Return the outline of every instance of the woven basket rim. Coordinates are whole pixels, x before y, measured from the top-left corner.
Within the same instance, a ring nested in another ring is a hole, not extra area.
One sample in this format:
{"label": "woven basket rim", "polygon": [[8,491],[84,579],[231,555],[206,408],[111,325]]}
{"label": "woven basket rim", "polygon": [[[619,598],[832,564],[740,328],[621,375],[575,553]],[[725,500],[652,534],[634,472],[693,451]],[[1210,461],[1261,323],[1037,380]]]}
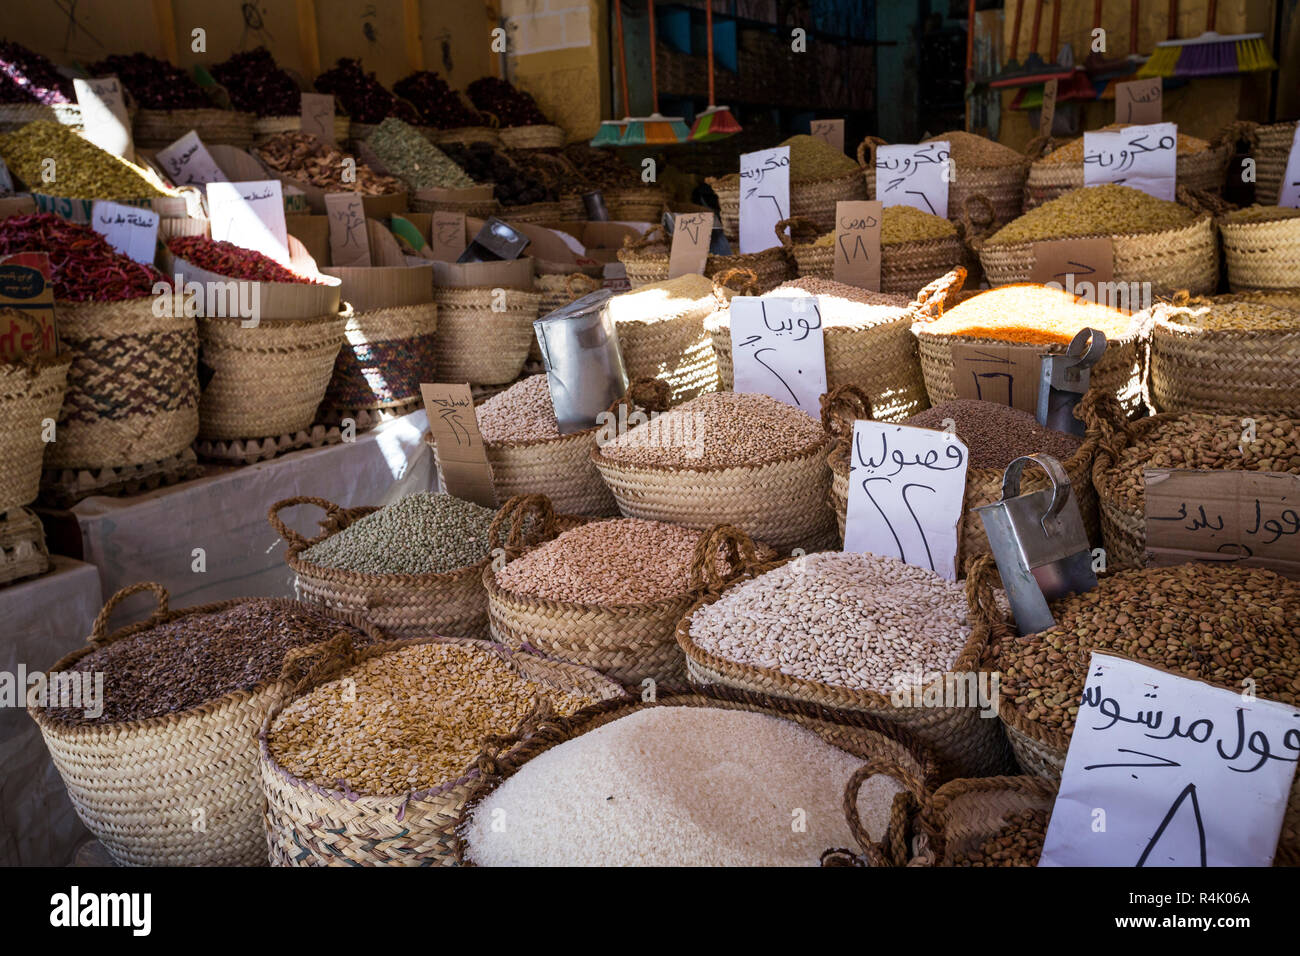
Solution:
{"label": "woven basket rim", "polygon": [[[1184,338],[1194,338],[1229,344],[1236,342],[1266,340],[1278,344],[1292,338],[1300,337],[1300,314],[1278,306],[1272,306],[1279,312],[1293,315],[1295,319],[1295,327],[1288,329],[1234,329],[1230,328],[1206,329],[1176,321],[1168,310],[1157,310],[1151,324],[1152,335],[1159,332],[1178,336]],[[1268,305],[1262,302],[1258,305]]]}
{"label": "woven basket rim", "polygon": [[625,463],[604,457],[600,445],[592,449],[591,458],[598,468],[606,467],[629,473],[684,475],[695,474],[715,475],[729,471],[752,476],[766,468],[799,463],[828,452],[830,439],[823,434],[814,445],[783,458],[758,464],[726,465],[691,467],[683,467],[672,465],[653,465]]}
{"label": "woven basket rim", "polygon": [[1189,234],[1202,228],[1208,224],[1212,228],[1215,220],[1211,213],[1205,212],[1198,215],[1182,226],[1142,233],[1107,233],[1095,232],[1055,237],[1050,240],[1033,240],[1011,243],[993,243],[987,240],[982,243],[981,252],[994,252],[1021,255],[1031,251],[1035,242],[1096,238],[1107,238],[1113,241],[1128,240],[1153,240],[1159,237],[1172,238],[1184,233]]}
{"label": "woven basket rim", "polygon": [[[1283,232],[1294,232],[1300,239],[1300,216],[1279,215],[1273,218],[1234,222],[1225,218],[1218,219],[1217,223],[1221,232],[1243,234],[1255,231],[1255,227],[1262,229],[1266,227]],[[1273,207],[1280,209],[1285,207]]]}
{"label": "woven basket rim", "polygon": [[318,316],[290,319],[268,319],[259,321],[257,325],[245,328],[241,324],[247,320],[238,316],[224,316],[196,317],[196,321],[201,324],[206,323],[218,326],[240,325],[241,331],[253,332],[258,331],[273,332],[297,328],[307,328],[326,325],[337,322],[342,326],[355,314],[351,310],[341,311],[334,313],[328,313]]}
{"label": "woven basket rim", "polygon": [[962,796],[973,793],[983,793],[995,791],[1016,793],[1034,797],[1054,798],[1058,789],[1056,782],[1040,776],[1030,774],[968,778],[959,778],[940,785],[931,796],[931,807],[936,813],[943,814],[951,802]]}
{"label": "woven basket rim", "polygon": [[70,350],[54,355],[48,355],[26,354],[15,356],[0,362],[0,374],[10,373],[21,374],[25,372],[28,376],[33,378],[51,369],[63,366],[70,366],[77,356]]}
{"label": "woven basket rim", "polygon": [[487,556],[472,564],[446,572],[426,572],[418,574],[391,572],[374,573],[327,567],[304,560],[298,557],[302,552],[340,532],[335,532],[302,545],[290,543],[286,551],[286,563],[295,573],[334,584],[368,588],[383,587],[419,588],[425,586],[450,585],[472,575],[491,563],[491,555]]}

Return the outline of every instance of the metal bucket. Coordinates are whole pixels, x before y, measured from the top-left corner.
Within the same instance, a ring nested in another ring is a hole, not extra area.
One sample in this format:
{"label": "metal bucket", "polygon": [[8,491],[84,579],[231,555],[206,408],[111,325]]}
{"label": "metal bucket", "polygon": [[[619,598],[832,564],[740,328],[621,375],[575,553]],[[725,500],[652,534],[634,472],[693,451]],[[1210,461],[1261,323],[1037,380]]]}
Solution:
{"label": "metal bucket", "polygon": [[614,324],[608,313],[607,304],[612,295],[608,289],[600,289],[533,322],[547,374],[549,388],[560,434],[571,434],[597,425],[599,415],[626,392],[628,380]]}

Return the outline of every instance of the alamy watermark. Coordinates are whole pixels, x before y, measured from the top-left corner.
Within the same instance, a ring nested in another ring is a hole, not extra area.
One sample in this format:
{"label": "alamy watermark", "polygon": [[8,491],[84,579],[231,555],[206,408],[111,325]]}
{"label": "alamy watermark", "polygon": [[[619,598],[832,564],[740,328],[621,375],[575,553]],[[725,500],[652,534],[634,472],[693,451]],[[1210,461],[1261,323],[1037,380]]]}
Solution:
{"label": "alamy watermark", "polygon": [[25,664],[19,664],[16,672],[0,671],[0,707],[55,708],[82,709],[86,719],[95,719],[103,714],[104,672],[78,671],[59,672],[27,671]]}
{"label": "alamy watermark", "polygon": [[152,312],[155,317],[185,318],[202,317],[233,317],[241,319],[241,328],[256,328],[260,322],[260,283],[247,281],[185,281],[181,274],[176,274],[171,284],[164,280],[157,281],[152,288],[153,297]]}
{"label": "alamy watermark", "polygon": [[1077,281],[1074,273],[1066,273],[1064,284],[1056,281],[1046,282],[1045,286],[1074,295],[1088,302],[1124,311],[1137,312],[1151,308],[1153,301],[1152,286],[1150,282],[1126,282],[1105,281],[1099,282]]}
{"label": "alamy watermark", "polygon": [[978,707],[981,718],[997,717],[999,707],[1000,673],[979,671],[951,672],[923,672],[918,669],[894,673],[890,695],[893,707],[957,708]]}
{"label": "alamy watermark", "polygon": [[596,418],[597,444],[601,447],[620,438],[624,439],[622,444],[635,447],[682,448],[687,459],[698,459],[703,457],[705,427],[703,415],[696,412],[675,411],[672,415],[662,416],[656,412],[646,413],[640,410],[629,412],[626,404],[620,404],[617,414],[608,411],[600,413]]}

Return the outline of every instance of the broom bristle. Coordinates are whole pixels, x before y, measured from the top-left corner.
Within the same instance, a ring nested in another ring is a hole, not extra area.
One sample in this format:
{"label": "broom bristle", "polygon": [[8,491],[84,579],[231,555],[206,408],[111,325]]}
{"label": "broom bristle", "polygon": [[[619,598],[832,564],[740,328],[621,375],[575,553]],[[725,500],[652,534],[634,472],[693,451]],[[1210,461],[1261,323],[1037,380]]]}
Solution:
{"label": "broom bristle", "polygon": [[1225,75],[1238,72],[1235,43],[1210,42],[1184,47],[1174,75],[1180,77]]}
{"label": "broom bristle", "polygon": [[1162,47],[1158,46],[1145,63],[1136,72],[1137,78],[1170,77],[1174,75],[1179,63],[1180,55],[1184,48],[1180,47]]}
{"label": "broom bristle", "polygon": [[1242,72],[1253,72],[1274,70],[1279,67],[1262,38],[1255,38],[1238,42],[1236,51],[1238,67]]}

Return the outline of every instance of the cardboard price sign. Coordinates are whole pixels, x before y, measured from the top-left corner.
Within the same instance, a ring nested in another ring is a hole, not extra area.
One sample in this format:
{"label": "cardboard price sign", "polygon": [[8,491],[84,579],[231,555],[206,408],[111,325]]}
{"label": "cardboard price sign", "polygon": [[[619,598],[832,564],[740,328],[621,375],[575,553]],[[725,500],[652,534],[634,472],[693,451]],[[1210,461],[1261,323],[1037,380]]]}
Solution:
{"label": "cardboard price sign", "polygon": [[1300,715],[1296,707],[1257,698],[1247,689],[1218,687],[1119,657],[1093,652],[1039,866],[1207,867],[1271,865],[1300,751]]}
{"label": "cardboard price sign", "polygon": [[1117,123],[1148,125],[1162,123],[1162,109],[1163,81],[1157,77],[1120,83],[1116,84],[1116,110],[1115,119]]}
{"label": "cardboard price sign", "polygon": [[74,79],[73,84],[84,128],[83,135],[98,147],[120,157],[132,160],[134,152],[130,121],[124,100],[122,86],[116,76],[94,79]]}
{"label": "cardboard price sign", "polygon": [[1175,200],[1177,127],[1173,122],[1134,126],[1113,132],[1088,132],[1084,134],[1085,150],[1084,164],[1085,186],[1115,183],[1139,189],[1157,198],[1171,201]]}
{"label": "cardboard price sign", "polygon": [[1149,469],[1144,472],[1146,487],[1145,497],[1146,545],[1150,561],[1159,565],[1218,560],[1268,568],[1293,578],[1300,578],[1300,476],[1285,473],[1180,469]]}
{"label": "cardboard price sign", "polygon": [[434,260],[455,263],[467,247],[465,214],[440,211],[432,214],[431,228],[431,242]]}
{"label": "cardboard price sign", "polygon": [[249,182],[213,182],[206,185],[212,239],[227,241],[262,253],[285,265],[289,265],[288,238],[281,184],[276,180]]}
{"label": "cardboard price sign", "polygon": [[354,192],[328,193],[324,196],[329,229],[329,239],[331,264],[339,267],[370,266],[372,261],[363,204],[361,194]]}
{"label": "cardboard price sign", "polygon": [[1045,82],[1042,97],[1042,103],[1040,111],[1039,128],[1040,135],[1049,136],[1051,132],[1056,110],[1059,81],[1054,78]]}
{"label": "cardboard price sign", "polygon": [[879,201],[838,201],[836,207],[836,227],[833,277],[836,281],[879,292],[881,265],[881,233],[883,218],[883,203]]}
{"label": "cardboard price sign", "polygon": [[740,155],[739,241],[741,254],[757,253],[781,245],[775,231],[776,223],[789,217],[790,203],[789,180],[789,147],[778,147]]}
{"label": "cardboard price sign", "polygon": [[58,350],[51,271],[48,255],[43,252],[23,252],[0,257],[0,361],[10,361],[24,355],[54,356]]}
{"label": "cardboard price sign", "polygon": [[837,119],[815,119],[810,122],[810,135],[827,143],[842,153],[844,149],[845,133],[845,119],[839,118]]}
{"label": "cardboard price sign", "polygon": [[877,196],[887,206],[909,205],[941,218],[948,217],[948,186],[951,179],[950,168],[950,144],[946,141],[936,141],[918,145],[883,145],[876,148]]}
{"label": "cardboard price sign", "polygon": [[[1030,276],[1030,282],[1055,285],[1079,295],[1095,295],[1097,284],[1113,282],[1113,242],[1108,238],[1092,238],[1042,241],[1032,243],[1034,261]],[[1096,296],[1095,301],[1107,301],[1101,296]]]}
{"label": "cardboard price sign", "polygon": [[953,380],[957,398],[993,402],[1036,414],[1043,346],[1010,343],[989,343],[975,344],[954,342],[952,346]]}
{"label": "cardboard price sign", "polygon": [[734,391],[763,394],[799,408],[813,417],[820,416],[820,396],[827,391],[824,342],[820,309],[816,296],[735,297],[730,303],[730,329],[734,370]]}
{"label": "cardboard price sign", "polygon": [[1300,208],[1300,124],[1297,124],[1292,146],[1290,150],[1283,180],[1280,186],[1278,205],[1291,208]]}
{"label": "cardboard price sign", "polygon": [[157,236],[160,218],[158,213],[147,209],[97,199],[92,208],[91,224],[94,230],[102,235],[117,252],[127,256],[139,263],[152,264],[155,260]]}
{"label": "cardboard price sign", "polygon": [[220,168],[195,131],[191,130],[172,144],[158,151],[156,155],[159,165],[175,185],[204,185],[210,182],[226,182],[230,180]]}
{"label": "cardboard price sign", "polygon": [[494,509],[497,505],[492,480],[492,472],[478,425],[469,384],[421,384],[421,390],[431,431],[435,440],[444,490],[457,497]]}
{"label": "cardboard price sign", "polygon": [[331,146],[335,145],[334,128],[334,98],[331,94],[305,93],[301,93],[301,131],[313,135],[323,143]]}
{"label": "cardboard price sign", "polygon": [[929,429],[859,420],[854,425],[843,551],[893,556],[909,564],[929,569],[950,581],[956,580],[957,524],[961,514],[969,456],[967,446],[954,435]]}
{"label": "cardboard price sign", "polygon": [[713,212],[678,214],[674,220],[674,229],[670,250],[669,279],[689,274],[704,274],[713,226]]}

